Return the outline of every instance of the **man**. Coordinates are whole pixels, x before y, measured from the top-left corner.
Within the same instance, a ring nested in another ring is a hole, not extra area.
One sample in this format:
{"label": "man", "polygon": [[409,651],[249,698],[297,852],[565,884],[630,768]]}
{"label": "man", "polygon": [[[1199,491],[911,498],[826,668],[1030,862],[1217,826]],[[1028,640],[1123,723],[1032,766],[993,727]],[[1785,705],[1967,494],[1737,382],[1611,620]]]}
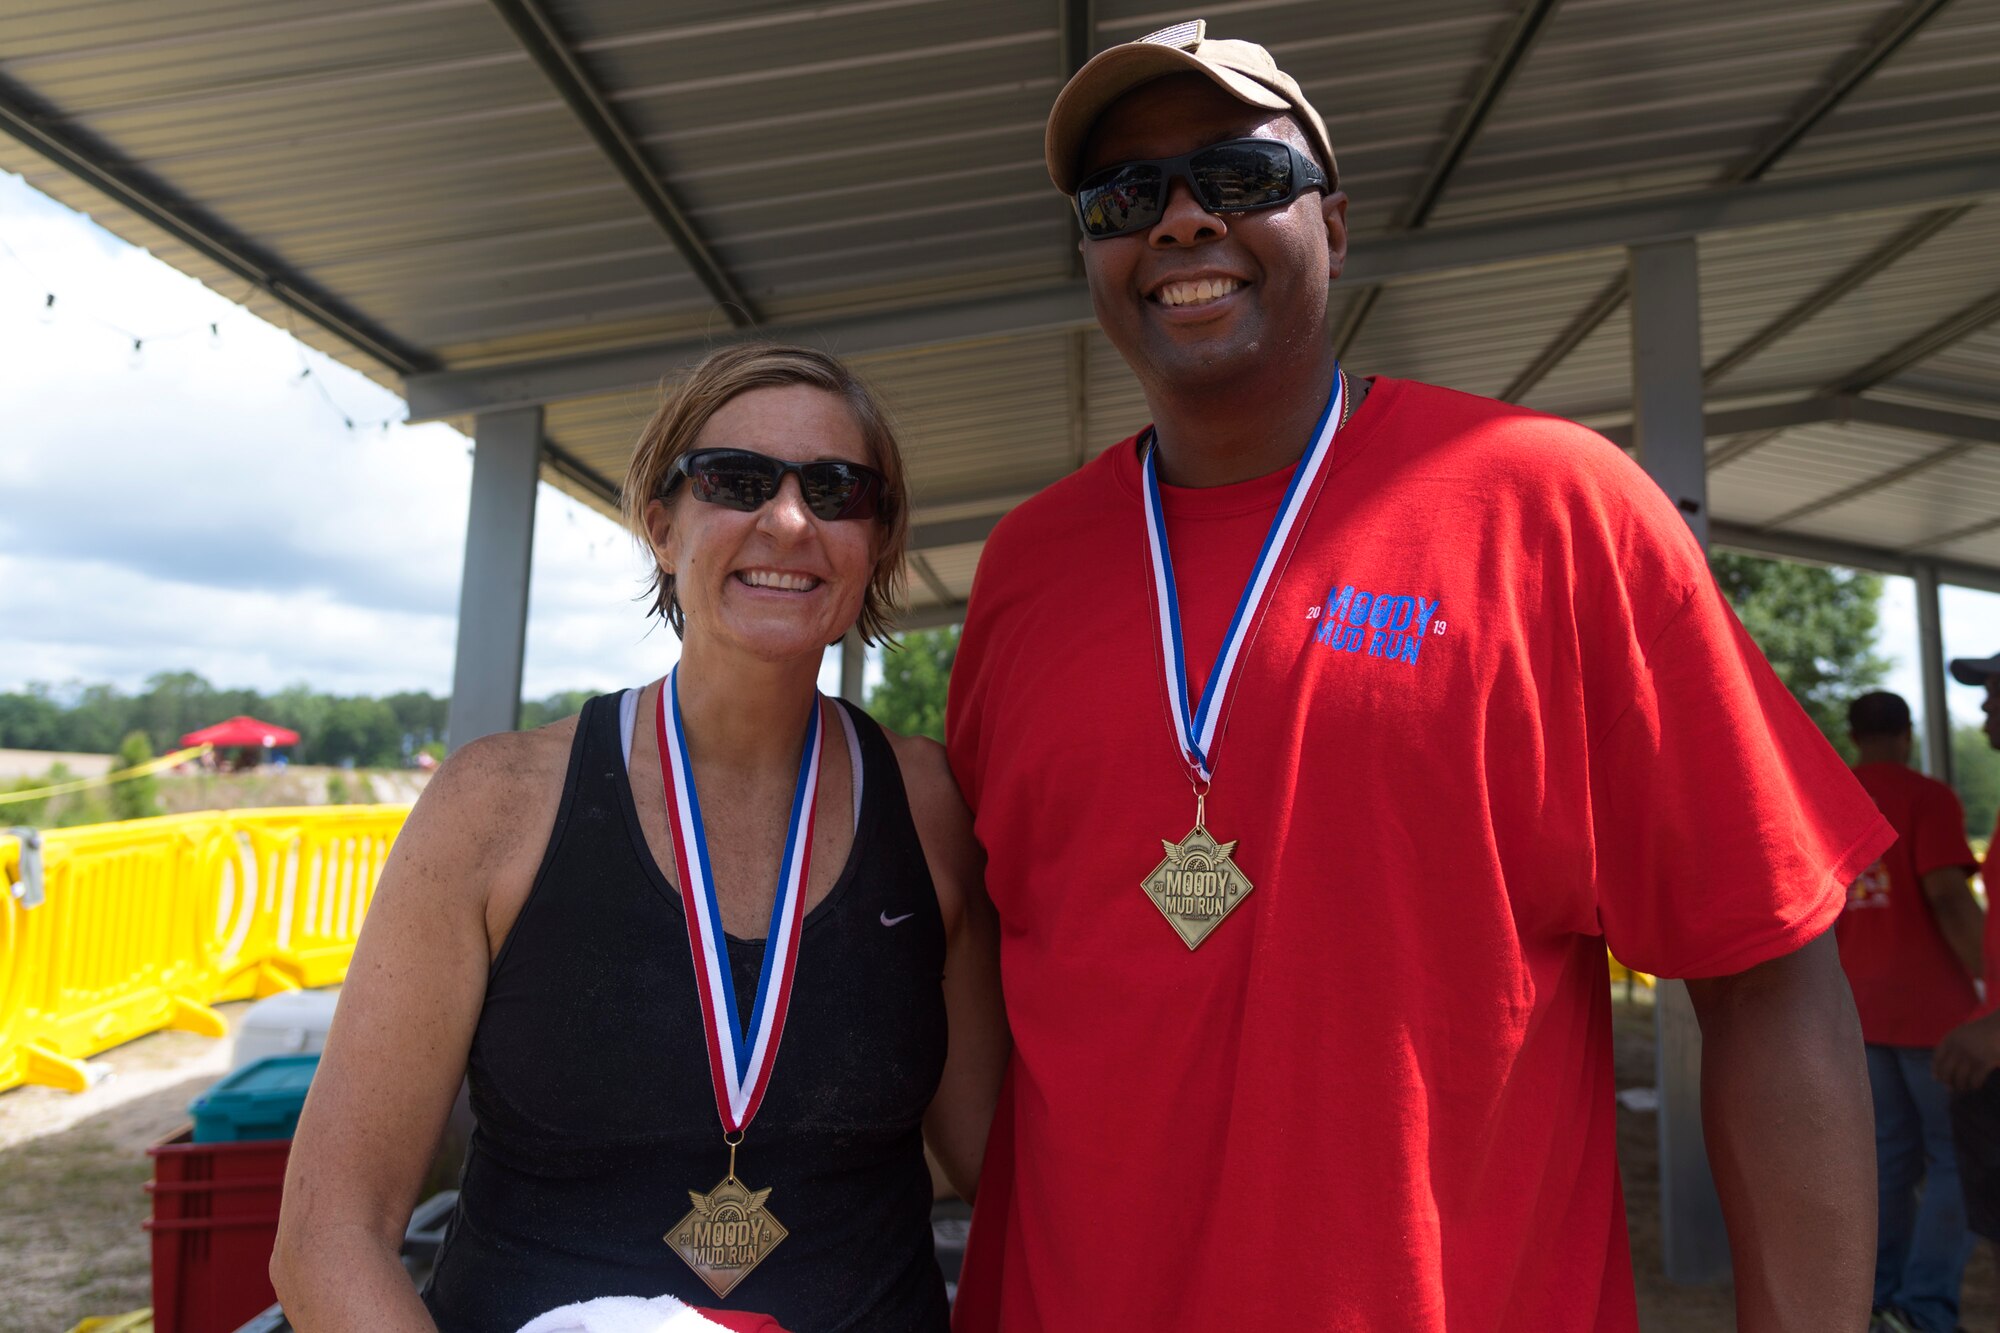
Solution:
{"label": "man", "polygon": [[1907,702],[1891,692],[1858,696],[1848,707],[1849,730],[1858,758],[1855,775],[1896,832],[1898,841],[1854,884],[1837,932],[1840,955],[1860,1018],[1874,1109],[1879,1206],[1874,1298],[1881,1326],[1894,1332],[1951,1333],[1956,1327],[1961,1278],[1971,1245],[1953,1148],[1948,1090],[1932,1073],[1933,1048],[1978,1004],[1973,982],[1981,975],[1983,918],[1967,882],[1977,863],[1965,838],[1963,808],[1949,786],[1911,770],[1912,722]]}
{"label": "man", "polygon": [[1342,380],[1331,352],[1327,289],[1346,257],[1346,202],[1322,119],[1260,46],[1206,38],[1195,23],[1100,53],[1065,86],[1048,123],[1047,162],[1057,186],[1077,199],[1085,268],[1099,324],[1139,379],[1155,426],[1017,509],[995,530],[976,580],[950,698],[947,741],[989,862],[1015,1053],[993,1125],[957,1308],[961,1333],[1154,1329],[1636,1330],[1616,1163],[1606,941],[1633,967],[1687,977],[1703,1027],[1708,1142],[1733,1240],[1743,1329],[1859,1329],[1867,1319],[1873,1211],[1865,1072],[1851,1003],[1828,932],[1851,882],[1893,835],[1739,629],[1674,507],[1619,451],[1580,427],[1426,385]]}
{"label": "man", "polygon": [[[2000,914],[1993,911],[1993,897],[2000,870],[2000,821],[1996,825],[1982,872],[1988,900],[1984,938],[1985,999],[1974,1017],[1949,1032],[1937,1047],[1932,1068],[1938,1080],[1953,1092],[1951,1115],[1957,1166],[1969,1230],[1991,1242],[2000,1243],[2000,1079],[1993,1076],[2000,1067],[2000,991],[1994,984],[2000,975]],[[1986,659],[1957,659],[1949,667],[1955,680],[1986,689],[1984,730],[1990,746],[2000,750],[2000,655]]]}

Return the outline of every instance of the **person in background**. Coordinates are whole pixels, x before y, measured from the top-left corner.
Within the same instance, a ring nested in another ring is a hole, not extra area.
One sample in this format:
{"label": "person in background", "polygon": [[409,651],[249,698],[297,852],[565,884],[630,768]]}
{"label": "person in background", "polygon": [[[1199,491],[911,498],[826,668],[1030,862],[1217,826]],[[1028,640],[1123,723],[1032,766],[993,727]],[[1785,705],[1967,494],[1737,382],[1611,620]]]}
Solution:
{"label": "person in background", "polygon": [[[1952,1133],[1968,1228],[1976,1235],[2000,1246],[2000,1079],[1993,1076],[2000,1067],[2000,997],[1993,988],[1996,961],[2000,961],[2000,926],[1990,908],[1996,869],[2000,869],[2000,821],[1996,825],[1982,872],[1989,904],[1984,935],[1986,995],[1975,1015],[1946,1034],[1934,1053],[1933,1073],[1953,1094],[1951,1104]],[[1991,748],[2000,749],[2000,654],[1986,659],[1953,660],[1950,673],[1961,683],[1985,688],[1984,730]]]}
{"label": "person in background", "polygon": [[1948,1089],[1932,1073],[1933,1049],[1979,1003],[1974,984],[1982,970],[1982,913],[1967,883],[1977,861],[1966,840],[1963,808],[1950,786],[1912,770],[1913,735],[1910,708],[1896,693],[1874,692],[1857,697],[1848,707],[1849,732],[1857,753],[1856,776],[1897,833],[1897,842],[1854,883],[1835,934],[1860,1017],[1874,1107],[1879,1211],[1874,1291],[1875,1327],[1896,1332],[1949,1333],[1955,1328],[1961,1279],[1971,1244],[1952,1143]]}

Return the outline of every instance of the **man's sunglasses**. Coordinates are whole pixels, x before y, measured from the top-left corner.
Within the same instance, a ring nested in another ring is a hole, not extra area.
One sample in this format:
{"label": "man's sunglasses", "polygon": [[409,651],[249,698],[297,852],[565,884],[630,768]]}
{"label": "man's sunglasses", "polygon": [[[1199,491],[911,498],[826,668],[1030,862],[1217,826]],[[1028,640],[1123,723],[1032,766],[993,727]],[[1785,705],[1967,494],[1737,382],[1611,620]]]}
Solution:
{"label": "man's sunglasses", "polygon": [[661,498],[669,497],[682,478],[689,479],[695,499],[742,512],[753,512],[773,500],[787,475],[797,475],[807,508],[821,521],[876,518],[886,483],[881,473],[863,465],[842,461],[789,462],[744,449],[723,448],[694,451],[677,459]]}
{"label": "man's sunglasses", "polygon": [[1179,157],[1124,162],[1093,173],[1078,186],[1074,201],[1078,219],[1086,236],[1099,240],[1152,228],[1163,216],[1173,180],[1186,180],[1205,209],[1212,213],[1251,211],[1286,204],[1305,191],[1328,189],[1327,176],[1312,160],[1287,141],[1245,137],[1210,145]]}

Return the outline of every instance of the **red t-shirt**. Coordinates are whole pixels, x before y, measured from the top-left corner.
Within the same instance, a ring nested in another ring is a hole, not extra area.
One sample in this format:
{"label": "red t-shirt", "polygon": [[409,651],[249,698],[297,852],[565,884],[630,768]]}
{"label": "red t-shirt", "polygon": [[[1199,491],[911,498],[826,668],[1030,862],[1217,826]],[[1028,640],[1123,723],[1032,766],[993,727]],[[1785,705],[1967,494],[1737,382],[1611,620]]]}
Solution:
{"label": "red t-shirt", "polygon": [[1921,876],[1943,867],[1975,868],[1978,862],[1965,838],[1963,808],[1950,787],[1898,763],[1861,764],[1853,772],[1897,834],[1897,841],[1856,880],[1837,928],[1841,959],[1856,1001],[1865,1041],[1876,1044],[1925,1048],[1937,1045],[1947,1031],[1972,1015],[1978,1002],[1974,986],[1940,931],[1923,889]]}
{"label": "red t-shirt", "polygon": [[[1255,887],[1193,952],[1139,887],[1195,813],[1170,726],[1154,627],[1136,454],[1130,440],[1020,507],[994,531],[978,571],[949,699],[949,753],[986,851],[1014,1049],[986,1159],[955,1316],[959,1333],[1161,1328],[1629,1331],[1638,1327],[1616,1161],[1606,942],[1632,967],[1677,977],[1729,974],[1799,947],[1832,925],[1849,883],[1893,834],[1740,629],[1671,502],[1621,452],[1580,426],[1434,387],[1381,379],[1337,440],[1318,498],[1245,658],[1219,747],[1206,824]],[[1210,490],[1162,488],[1189,656],[1198,692],[1288,478],[1277,475]]]}
{"label": "red t-shirt", "polygon": [[2000,936],[2000,894],[2000,814],[1996,814],[1995,828],[1980,873],[1986,899],[1985,924],[1983,938],[1983,976],[1986,988],[1986,997],[1974,1016],[1984,1017],[2000,1009],[2000,969]]}

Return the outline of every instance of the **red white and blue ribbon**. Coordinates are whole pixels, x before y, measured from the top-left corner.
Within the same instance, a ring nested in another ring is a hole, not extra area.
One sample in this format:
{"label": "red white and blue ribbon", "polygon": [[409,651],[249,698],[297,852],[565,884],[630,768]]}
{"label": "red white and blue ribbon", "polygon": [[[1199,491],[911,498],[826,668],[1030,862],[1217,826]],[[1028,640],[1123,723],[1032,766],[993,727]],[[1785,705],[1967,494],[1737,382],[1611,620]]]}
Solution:
{"label": "red white and blue ribbon", "polygon": [[696,977],[717,1108],[726,1133],[740,1133],[754,1118],[770,1081],[788,1009],[805,910],[823,726],[820,698],[815,694],[788,825],[787,838],[752,1011],[746,1026],[739,1013],[701,815],[679,705],[676,667],[663,690],[658,714],[658,736],[668,816],[674,832],[676,865]]}
{"label": "red white and blue ribbon", "polygon": [[1243,653],[1261,617],[1264,603],[1328,462],[1343,413],[1346,381],[1336,366],[1332,394],[1317,423],[1309,446],[1297,463],[1198,700],[1191,700],[1177,592],[1159,489],[1156,458],[1157,440],[1148,436],[1143,455],[1143,502],[1169,708],[1181,751],[1198,785],[1212,779],[1216,741],[1230,688]]}

